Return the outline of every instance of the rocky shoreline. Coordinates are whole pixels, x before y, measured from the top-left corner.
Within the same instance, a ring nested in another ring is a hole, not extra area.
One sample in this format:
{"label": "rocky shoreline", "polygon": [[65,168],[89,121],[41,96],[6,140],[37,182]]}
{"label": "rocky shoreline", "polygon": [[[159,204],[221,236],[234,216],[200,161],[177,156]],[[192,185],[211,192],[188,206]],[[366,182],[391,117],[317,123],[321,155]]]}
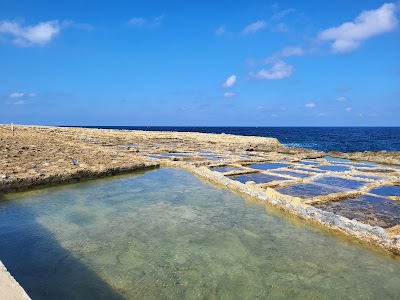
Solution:
{"label": "rocky shoreline", "polygon": [[[345,153],[331,152],[329,157],[326,153],[312,150],[285,147],[274,138],[197,133],[111,130],[41,126],[14,126],[14,131],[7,125],[0,125],[0,193],[19,191],[52,185],[61,184],[129,172],[137,170],[157,168],[161,166],[185,169],[216,184],[222,185],[237,192],[252,196],[303,218],[343,232],[356,238],[387,249],[394,253],[400,254],[400,217],[395,213],[379,220],[379,212],[366,212],[357,208],[345,210],[337,214],[325,209],[318,208],[324,205],[362,196],[370,196],[375,188],[400,185],[400,170],[392,166],[400,166],[400,152],[381,152]],[[281,189],[308,185],[323,189],[330,188],[329,184],[320,184],[326,178],[354,184],[363,183],[362,187],[335,189],[327,194],[317,194],[305,197],[298,197],[280,192]],[[395,205],[399,204],[397,195],[385,196],[373,195]],[[281,165],[272,170],[255,168],[251,165],[263,163]],[[253,182],[257,176],[276,179],[263,182]],[[238,176],[249,177],[247,181],[237,182]],[[337,161],[332,161],[332,157],[341,158]],[[335,168],[343,168],[339,173]]]}

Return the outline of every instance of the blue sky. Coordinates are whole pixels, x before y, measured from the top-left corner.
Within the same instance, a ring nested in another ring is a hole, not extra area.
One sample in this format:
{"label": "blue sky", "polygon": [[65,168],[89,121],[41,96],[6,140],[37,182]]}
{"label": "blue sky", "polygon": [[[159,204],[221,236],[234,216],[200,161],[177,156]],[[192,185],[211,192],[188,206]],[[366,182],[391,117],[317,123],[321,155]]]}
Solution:
{"label": "blue sky", "polygon": [[63,125],[230,126],[400,126],[400,37],[399,24],[400,2],[331,0],[325,1],[201,1],[197,0],[173,1],[34,1],[2,0],[0,6],[0,123]]}

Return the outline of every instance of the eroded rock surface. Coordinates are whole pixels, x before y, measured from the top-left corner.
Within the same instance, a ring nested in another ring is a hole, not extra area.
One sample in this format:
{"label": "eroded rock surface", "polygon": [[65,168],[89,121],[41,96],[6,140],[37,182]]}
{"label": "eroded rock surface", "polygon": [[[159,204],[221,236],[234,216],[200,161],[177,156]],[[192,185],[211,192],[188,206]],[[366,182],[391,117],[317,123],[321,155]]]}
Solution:
{"label": "eroded rock surface", "polygon": [[400,196],[395,188],[386,188],[400,186],[400,160],[396,153],[381,152],[345,153],[327,153],[306,149],[284,147],[274,138],[198,133],[113,130],[35,126],[14,126],[15,132],[11,132],[9,125],[0,125],[0,192],[26,189],[35,187],[104,176],[145,168],[154,168],[160,166],[171,166],[186,169],[213,182],[268,202],[303,218],[315,221],[326,226],[343,231],[355,237],[390,249],[394,252],[400,252],[399,218],[398,213]]}

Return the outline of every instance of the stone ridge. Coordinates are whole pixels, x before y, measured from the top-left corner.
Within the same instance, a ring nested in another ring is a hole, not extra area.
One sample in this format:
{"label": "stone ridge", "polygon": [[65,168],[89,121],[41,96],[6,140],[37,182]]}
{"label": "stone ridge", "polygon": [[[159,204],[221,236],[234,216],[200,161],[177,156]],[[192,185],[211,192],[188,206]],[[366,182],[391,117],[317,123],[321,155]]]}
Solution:
{"label": "stone ridge", "polygon": [[29,300],[31,299],[24,290],[7,270],[3,263],[0,260],[0,298],[4,300]]}
{"label": "stone ridge", "polygon": [[[157,132],[139,131],[109,130],[40,126],[14,126],[14,133],[9,125],[0,125],[0,192],[20,191],[32,188],[89,179],[142,169],[157,167],[159,164],[147,158],[148,151],[165,152],[186,151],[197,150],[202,148],[220,151],[227,151],[237,149],[267,151],[283,148],[277,139],[258,137],[246,137],[231,135],[220,135],[199,133]],[[135,148],[129,145],[141,145]]]}

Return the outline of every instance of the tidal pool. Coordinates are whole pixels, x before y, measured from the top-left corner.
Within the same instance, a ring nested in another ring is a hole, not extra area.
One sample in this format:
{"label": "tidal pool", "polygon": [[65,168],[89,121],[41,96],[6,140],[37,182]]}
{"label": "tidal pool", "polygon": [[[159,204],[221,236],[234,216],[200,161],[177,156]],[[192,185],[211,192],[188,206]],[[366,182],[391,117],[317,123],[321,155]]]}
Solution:
{"label": "tidal pool", "polygon": [[310,224],[260,203],[255,203],[227,190],[213,187],[187,172],[173,169],[162,169],[153,171],[34,191],[2,196],[0,204],[0,258],[33,299],[255,299],[278,298],[313,299],[351,298],[358,299],[396,299],[400,293],[400,260],[385,252],[376,250],[347,237]]}

